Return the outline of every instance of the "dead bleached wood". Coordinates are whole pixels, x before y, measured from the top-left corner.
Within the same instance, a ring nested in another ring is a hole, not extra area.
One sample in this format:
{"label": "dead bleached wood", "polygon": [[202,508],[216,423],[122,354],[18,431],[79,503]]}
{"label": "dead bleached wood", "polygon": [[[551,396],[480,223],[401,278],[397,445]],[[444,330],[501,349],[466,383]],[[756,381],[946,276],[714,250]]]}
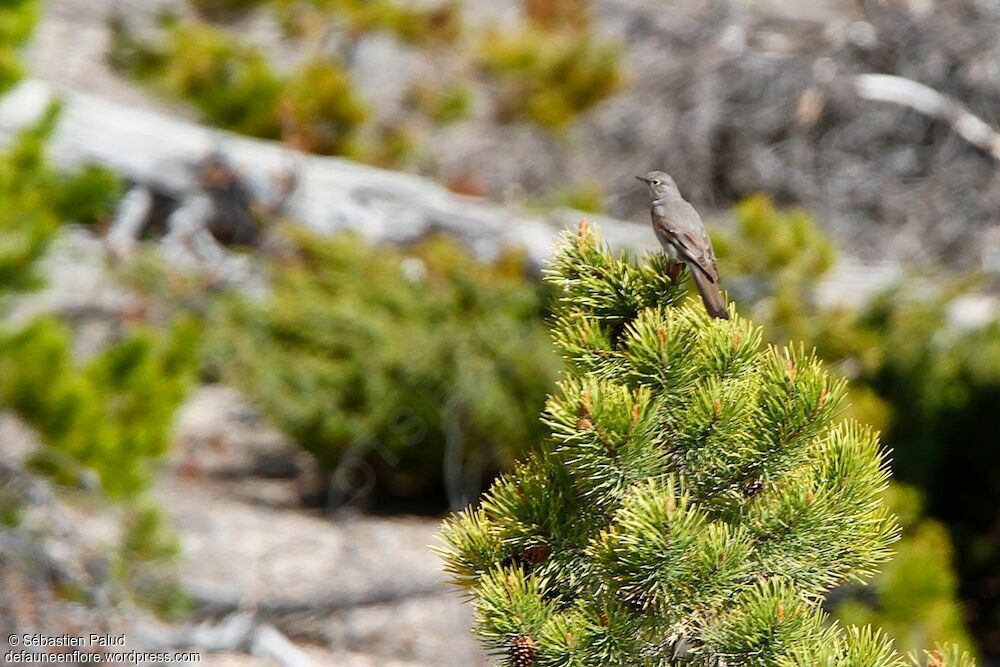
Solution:
{"label": "dead bleached wood", "polygon": [[132,252],[136,245],[143,227],[153,208],[153,195],[149,188],[138,185],[131,188],[118,204],[116,214],[107,234],[106,240],[109,250],[116,255],[126,255]]}
{"label": "dead bleached wood", "polygon": [[193,650],[212,653],[235,652],[247,653],[272,660],[283,667],[313,667],[314,663],[306,654],[272,625],[257,623],[252,613],[245,611],[232,614],[218,623],[205,622],[191,628],[183,628],[159,626],[144,628],[137,633],[144,646],[159,650],[167,649],[189,651]]}
{"label": "dead bleached wood", "polygon": [[[576,226],[581,214],[566,209],[537,217],[454,193],[424,178],[365,166],[345,159],[306,155],[277,143],[241,137],[143,109],[129,107],[73,90],[59,89],[38,80],[26,80],[0,101],[0,143],[8,143],[16,130],[33,122],[54,99],[62,99],[63,112],[49,147],[50,158],[62,169],[88,163],[108,167],[138,185],[185,202],[199,193],[198,166],[209,155],[220,154],[261,192],[278,188],[282,180],[294,175],[295,190],[283,204],[287,215],[322,233],[352,229],[375,241],[406,242],[435,231],[444,231],[459,237],[479,255],[487,258],[509,245],[522,247],[534,263],[543,263],[551,252],[553,235],[560,229]],[[592,216],[611,246],[640,252],[655,246],[646,226]]]}
{"label": "dead bleached wood", "polygon": [[313,662],[307,655],[287,638],[272,626],[264,625],[257,629],[252,638],[250,650],[253,655],[274,660],[284,667],[313,667]]}
{"label": "dead bleached wood", "polygon": [[876,74],[865,74],[854,77],[855,92],[863,99],[893,103],[908,107],[928,116],[947,122],[957,134],[973,145],[988,153],[1000,164],[1000,134],[984,121],[970,112],[962,103],[925,85],[907,78],[892,75]]}

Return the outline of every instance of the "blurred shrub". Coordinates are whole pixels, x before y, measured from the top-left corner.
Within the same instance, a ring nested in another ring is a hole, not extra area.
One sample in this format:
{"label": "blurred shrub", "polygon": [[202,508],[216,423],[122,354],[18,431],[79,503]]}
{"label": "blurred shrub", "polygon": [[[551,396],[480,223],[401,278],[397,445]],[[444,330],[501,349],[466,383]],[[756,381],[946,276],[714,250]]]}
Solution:
{"label": "blurred shrub", "polygon": [[39,2],[35,0],[5,0],[0,6],[0,94],[4,93],[19,80],[23,72],[18,50],[31,35],[39,13]]}
{"label": "blurred shrub", "polygon": [[486,32],[482,37],[478,50],[478,63],[483,72],[491,77],[497,89],[496,99],[499,118],[503,121],[528,120],[550,129],[559,129],[622,87],[624,79],[620,63],[620,49],[614,45],[600,42],[572,31],[552,31],[529,24],[517,30],[499,29]]}
{"label": "blurred shrub", "polygon": [[269,1],[267,0],[188,0],[191,5],[199,12],[203,15],[215,19],[223,20],[240,15],[257,8]]}
{"label": "blurred shrub", "polygon": [[270,67],[264,54],[257,49],[241,43],[207,24],[187,21],[169,21],[161,44],[136,40],[120,21],[114,25],[111,61],[116,67],[127,70],[135,77],[151,84],[168,95],[188,100],[209,123],[249,135],[270,138],[279,138],[281,127],[276,111],[283,81]]}
{"label": "blurred shrub", "polygon": [[[278,424],[331,470],[362,466],[374,476],[375,489],[385,497],[440,498],[444,486],[476,492],[499,469],[505,467],[540,437],[539,415],[558,363],[541,320],[542,301],[535,286],[525,280],[521,261],[510,255],[494,265],[481,265],[451,240],[429,239],[405,252],[366,245],[355,237],[320,238],[298,229],[291,233],[295,252],[271,266],[275,285],[269,298],[261,303],[233,297],[222,304],[210,324],[209,365],[258,401]],[[443,467],[446,460],[456,463],[459,480],[446,478]]]}
{"label": "blurred shrub", "polygon": [[115,25],[111,61],[115,66],[148,83],[170,96],[187,100],[199,110],[206,122],[241,133],[262,138],[284,140],[301,149],[316,153],[352,155],[356,134],[367,118],[368,112],[355,93],[348,73],[341,64],[330,58],[308,60],[285,76],[273,70],[263,52],[208,24],[184,21],[170,21],[160,44],[149,44],[136,40],[121,21]]}
{"label": "blurred shrub", "polygon": [[124,193],[125,183],[119,175],[103,167],[88,164],[75,172],[58,176],[58,185],[54,188],[52,205],[57,216],[65,222],[71,222],[79,224],[103,224],[109,222],[112,212]]}
{"label": "blurred shrub", "polygon": [[446,0],[429,5],[393,0],[272,0],[284,23],[293,33],[301,36],[315,31],[318,23],[342,29],[355,39],[369,32],[386,31],[406,43],[423,46],[451,44],[458,40],[463,31],[460,0]]}
{"label": "blurred shrub", "polygon": [[525,13],[529,20],[539,26],[551,30],[560,30],[568,28],[582,30],[588,27],[590,23],[589,0],[524,0]]}
{"label": "blurred shrub", "polygon": [[43,161],[43,137],[51,126],[53,115],[45,123],[22,133],[10,148],[0,154],[0,295],[9,291],[28,289],[39,284],[34,264],[44,254],[52,240],[60,222],[52,209],[49,192],[39,187],[50,175]]}
{"label": "blurred shrub", "polygon": [[[971,278],[913,273],[898,284],[891,285],[860,309],[824,306],[815,301],[815,287],[835,262],[833,245],[808,214],[800,211],[779,211],[765,198],[756,196],[736,207],[736,227],[713,236],[727,283],[743,310],[750,309],[776,342],[796,337],[813,343],[820,354],[854,379],[853,383],[872,393],[883,403],[883,417],[869,420],[883,428],[896,453],[894,466],[897,477],[930,491],[931,510],[938,513],[938,497],[954,497],[957,489],[946,490],[935,481],[951,469],[950,461],[972,462],[970,455],[988,470],[1000,469],[1000,453],[985,444],[992,434],[992,418],[980,404],[1000,392],[1000,322],[972,330],[958,329],[948,321],[953,301],[968,290]],[[978,492],[990,491],[988,507],[1000,507],[1000,488],[990,480],[982,477]]]}
{"label": "blurred shrub", "polygon": [[416,110],[436,124],[445,125],[462,120],[468,116],[472,107],[473,95],[471,88],[466,85],[460,83],[441,88],[422,83],[414,84],[408,91],[406,102],[409,107]]}
{"label": "blurred shrub", "polygon": [[376,127],[370,138],[360,143],[359,157],[367,163],[385,168],[404,168],[413,163],[418,156],[418,141],[416,129],[408,123],[391,123]]}
{"label": "blurred shrub", "polygon": [[[852,395],[857,417],[878,426],[893,452],[895,479],[917,486],[926,495],[928,512],[945,523],[956,546],[956,560],[961,577],[963,598],[973,608],[970,616],[983,632],[1000,622],[1000,592],[990,583],[1000,577],[1000,551],[995,532],[1000,520],[1000,450],[996,446],[995,413],[1000,401],[1000,321],[967,331],[950,323],[949,313],[956,298],[968,290],[972,279],[915,271],[861,308],[831,307],[815,302],[815,289],[833,262],[832,245],[808,214],[778,211],[767,199],[754,198],[738,207],[735,228],[714,235],[722,274],[744,313],[749,309],[777,343],[796,337],[816,346],[818,354],[852,379]],[[919,530],[929,549],[938,529],[930,525]]]}
{"label": "blurred shrub", "polygon": [[964,626],[963,611],[958,599],[958,579],[953,570],[953,551],[947,529],[939,522],[923,517],[921,493],[912,487],[893,485],[888,492],[888,502],[899,518],[905,536],[895,547],[895,554],[867,589],[846,591],[847,597],[837,600],[834,616],[843,623],[880,627],[896,639],[896,647],[902,652],[916,651],[935,643],[952,642],[968,646],[972,644]]}
{"label": "blurred shrub", "polygon": [[[38,431],[44,446],[33,462],[72,484],[95,478],[112,497],[121,498],[142,490],[150,461],[164,451],[172,415],[196,367],[192,324],[178,323],[169,334],[138,331],[81,367],[72,362],[70,329],[55,320],[41,319],[17,331],[0,325],[0,410],[11,409]],[[89,224],[105,222],[123,190],[123,182],[116,174],[92,165],[67,173],[57,172],[45,159],[46,140],[58,120],[59,110],[54,104],[36,124],[18,133],[10,147],[0,153],[0,310],[5,296],[40,285],[37,266],[63,222]],[[117,555],[121,574],[112,586],[165,613],[181,611],[185,599],[173,577],[152,563],[160,564],[176,554],[176,545],[154,505],[127,508],[123,544]],[[0,95],[21,76],[17,48],[29,37],[37,16],[37,1],[11,0],[0,4]],[[22,488],[0,478],[0,522],[16,529],[21,520]],[[86,604],[92,594],[59,581],[54,588],[65,598]],[[29,532],[20,536],[29,541],[37,538]],[[110,589],[102,587],[99,595],[107,595]]]}
{"label": "blurred shrub", "polygon": [[799,209],[777,210],[767,196],[759,195],[745,199],[736,206],[734,227],[728,231],[714,233],[713,242],[720,262],[726,271],[726,285],[743,309],[752,308],[754,320],[767,324],[769,336],[776,341],[785,342],[806,337],[813,332],[807,330],[815,313],[814,292],[820,278],[834,265],[836,258],[835,244],[819,228],[811,214]]}
{"label": "blurred shrub", "polygon": [[881,363],[867,370],[866,377],[872,387],[893,409],[886,439],[894,446],[897,475],[919,485],[927,494],[929,512],[946,523],[954,540],[963,591],[975,629],[993,653],[1000,644],[1000,588],[993,583],[1000,580],[1000,541],[996,538],[1000,521],[1000,449],[997,444],[996,415],[1000,400],[1000,322],[972,331],[957,330],[947,322],[950,301],[946,292],[935,299],[887,297],[872,307],[860,321],[860,329],[868,336],[880,331],[888,332],[880,342]]}
{"label": "blurred shrub", "polygon": [[413,125],[367,107],[358,96],[347,65],[364,35],[386,31],[402,42],[427,50],[450,46],[449,61],[468,77],[440,90],[413,82],[406,102],[416,124],[425,119],[440,126],[467,117],[474,95],[486,83],[501,121],[531,121],[551,130],[560,129],[623,86],[620,47],[596,40],[588,31],[588,6],[584,0],[558,0],[552,3],[526,2],[524,26],[512,31],[503,27],[479,32],[473,40],[465,40],[461,2],[451,0],[427,5],[396,0],[227,0],[223,4],[195,1],[208,18],[226,18],[266,3],[297,44],[301,62],[289,72],[273,69],[266,51],[209,22],[167,18],[158,37],[151,40],[136,37],[121,17],[112,23],[113,36],[109,59],[113,66],[169,96],[190,102],[208,123],[251,136],[283,140],[306,152],[347,156],[379,165],[398,166],[413,158],[418,141]]}
{"label": "blurred shrub", "polygon": [[406,43],[422,45],[447,44],[454,43],[462,33],[460,3],[453,1],[443,2],[433,7],[410,6],[391,0],[320,0],[321,5],[328,7],[337,17],[346,19],[355,34],[376,30],[387,30]]}
{"label": "blurred shrub", "polygon": [[157,505],[147,501],[140,501],[127,509],[123,518],[121,545],[116,560],[116,577],[126,585],[126,590],[141,604],[168,620],[179,620],[194,608],[193,600],[180,585],[172,564],[181,553],[180,542],[168,524],[162,511]]}
{"label": "blurred shrub", "polygon": [[154,464],[167,450],[173,415],[192,383],[197,369],[197,329],[191,321],[179,321],[164,332],[139,328],[82,365],[73,361],[71,332],[64,324],[51,319],[40,319],[17,331],[0,331],[0,405],[13,410],[40,434],[44,447],[35,458],[34,464],[63,484],[88,486],[95,484],[112,499],[122,499],[146,488]]}
{"label": "blurred shrub", "polygon": [[603,215],[607,212],[605,204],[605,194],[601,186],[592,182],[583,181],[560,188],[546,196],[525,199],[522,203],[528,210],[536,210],[543,214],[553,209],[566,208],[581,212]]}
{"label": "blurred shrub", "polygon": [[35,272],[35,263],[46,251],[60,224],[66,221],[91,223],[106,219],[122,191],[122,180],[102,168],[88,167],[69,173],[56,172],[46,161],[44,155],[47,138],[58,119],[58,107],[51,107],[39,122],[19,133],[10,147],[0,153],[0,296],[7,291],[28,289],[37,285],[38,277]]}
{"label": "blurred shrub", "polygon": [[355,134],[368,116],[367,110],[353,91],[352,83],[346,69],[327,60],[312,60],[300,66],[286,81],[279,100],[279,112],[282,128],[282,138],[299,149],[312,153],[350,155],[355,154]]}
{"label": "blurred shrub", "polygon": [[566,207],[583,212],[600,213],[605,212],[603,189],[598,184],[589,183],[571,187],[555,194],[555,206]]}

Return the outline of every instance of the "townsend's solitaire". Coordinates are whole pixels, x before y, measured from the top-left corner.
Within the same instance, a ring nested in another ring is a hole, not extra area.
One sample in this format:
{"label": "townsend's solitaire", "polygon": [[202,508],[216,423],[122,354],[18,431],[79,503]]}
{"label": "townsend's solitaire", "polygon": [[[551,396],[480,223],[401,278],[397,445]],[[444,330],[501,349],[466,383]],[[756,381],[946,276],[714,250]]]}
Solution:
{"label": "townsend's solitaire", "polygon": [[709,238],[699,215],[692,205],[683,199],[673,179],[663,171],[652,171],[637,178],[647,184],[652,198],[651,213],[652,225],[657,238],[674,265],[671,269],[671,277],[676,278],[683,266],[687,267],[703,300],[707,313],[716,318],[729,319],[726,302],[721,293],[715,255]]}

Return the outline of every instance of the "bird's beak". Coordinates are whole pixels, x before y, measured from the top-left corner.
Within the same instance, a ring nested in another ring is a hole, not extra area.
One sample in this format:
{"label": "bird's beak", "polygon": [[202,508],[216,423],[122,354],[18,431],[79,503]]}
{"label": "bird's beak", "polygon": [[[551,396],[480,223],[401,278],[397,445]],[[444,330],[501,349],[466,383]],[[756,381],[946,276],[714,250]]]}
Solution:
{"label": "bird's beak", "polygon": [[643,182],[647,182],[647,180],[645,177],[641,176],[636,176],[635,178]]}

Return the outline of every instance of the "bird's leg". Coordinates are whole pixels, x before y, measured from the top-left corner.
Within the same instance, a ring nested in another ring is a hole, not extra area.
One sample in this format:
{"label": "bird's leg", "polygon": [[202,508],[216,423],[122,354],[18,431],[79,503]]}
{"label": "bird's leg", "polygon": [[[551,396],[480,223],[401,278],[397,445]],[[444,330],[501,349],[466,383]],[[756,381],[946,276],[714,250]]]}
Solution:
{"label": "bird's leg", "polygon": [[680,276],[685,267],[683,263],[678,262],[676,263],[671,263],[668,268],[667,273],[672,282],[676,282]]}

